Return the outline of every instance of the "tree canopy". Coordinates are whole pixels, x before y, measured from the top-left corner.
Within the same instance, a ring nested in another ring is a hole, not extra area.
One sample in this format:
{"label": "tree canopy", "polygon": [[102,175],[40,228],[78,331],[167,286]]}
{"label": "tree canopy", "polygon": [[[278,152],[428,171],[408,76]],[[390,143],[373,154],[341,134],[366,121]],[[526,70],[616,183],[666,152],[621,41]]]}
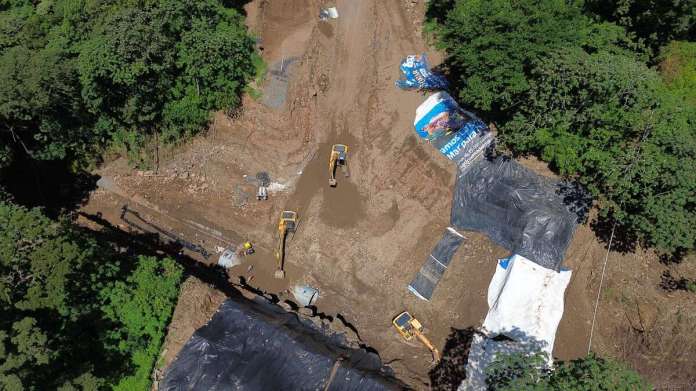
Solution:
{"label": "tree canopy", "polygon": [[598,17],[618,24],[634,34],[658,55],[661,47],[673,40],[696,40],[696,0],[691,0],[586,0],[586,8]]}
{"label": "tree canopy", "polygon": [[585,357],[567,362],[558,361],[554,363],[553,369],[546,369],[546,356],[540,353],[532,354],[519,354],[499,355],[494,362],[490,364],[486,370],[488,387],[492,391],[534,391],[538,390],[579,391],[591,390],[600,391],[624,391],[651,390],[648,384],[635,372],[612,360],[600,358],[592,354]]}
{"label": "tree canopy", "polygon": [[37,3],[17,0],[0,4],[0,85],[0,164],[7,166],[17,153],[26,153],[35,159],[67,159],[84,164],[105,148],[116,147],[137,161],[139,152],[152,134],[161,134],[163,142],[173,142],[196,133],[207,125],[210,110],[231,110],[239,105],[241,94],[247,82],[254,74],[254,42],[247,32],[240,15],[217,0],[205,0],[192,3],[180,0],[160,1],[155,0],[94,2],[63,0]]}
{"label": "tree canopy", "polygon": [[0,309],[3,315],[0,321],[0,388],[9,390],[32,389],[93,389],[112,385],[125,390],[148,388],[150,372],[159,353],[159,349],[178,294],[178,285],[181,278],[181,267],[172,260],[147,257],[129,257],[116,253],[110,246],[96,241],[67,222],[55,221],[44,216],[39,209],[29,209],[2,201],[0,205],[0,285]]}
{"label": "tree canopy", "polygon": [[[460,101],[477,109],[496,123],[501,147],[515,154],[535,154],[547,162],[562,175],[584,184],[599,202],[600,217],[617,223],[629,241],[639,241],[667,253],[677,253],[696,248],[696,175],[685,167],[696,166],[696,118],[693,88],[694,51],[692,42],[673,42],[661,49],[659,72],[650,66],[652,45],[662,40],[640,39],[620,25],[605,21],[598,14],[587,14],[582,1],[541,0],[504,1],[452,0],[432,0],[429,5],[428,28],[447,55],[444,66],[454,80],[454,87]],[[688,31],[675,21],[667,37],[688,36]],[[616,2],[636,5],[641,2]]]}

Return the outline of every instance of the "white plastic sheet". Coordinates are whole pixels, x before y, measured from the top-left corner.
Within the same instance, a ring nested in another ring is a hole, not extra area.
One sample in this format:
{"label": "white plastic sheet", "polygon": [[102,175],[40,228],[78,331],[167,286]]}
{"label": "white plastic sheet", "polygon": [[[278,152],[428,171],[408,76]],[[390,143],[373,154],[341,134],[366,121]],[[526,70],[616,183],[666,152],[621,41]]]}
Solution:
{"label": "white plastic sheet", "polygon": [[[458,390],[478,390],[485,389],[485,368],[500,354],[541,351],[546,352],[551,361],[556,331],[562,317],[564,308],[564,293],[572,274],[571,270],[562,270],[558,272],[543,267],[519,255],[515,255],[499,261],[494,275],[489,285],[488,296],[489,311],[483,325],[484,335],[475,335],[470,349],[467,367],[467,378],[463,381]],[[492,338],[503,335],[508,338]]]}
{"label": "white plastic sheet", "polygon": [[530,340],[536,340],[544,343],[543,349],[551,357],[557,328],[563,314],[564,306],[564,293],[572,274],[571,270],[562,270],[558,272],[543,267],[515,253],[511,258],[499,261],[494,275],[489,286],[488,295],[489,310],[483,325],[484,329],[493,334],[503,334],[517,341]]}

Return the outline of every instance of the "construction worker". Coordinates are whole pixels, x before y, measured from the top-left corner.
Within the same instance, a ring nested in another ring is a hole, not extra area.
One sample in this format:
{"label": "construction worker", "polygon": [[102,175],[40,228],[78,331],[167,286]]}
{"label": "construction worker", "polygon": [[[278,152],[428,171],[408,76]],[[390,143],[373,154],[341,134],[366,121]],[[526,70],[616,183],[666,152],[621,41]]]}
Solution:
{"label": "construction worker", "polygon": [[244,256],[253,254],[255,251],[253,247],[253,244],[249,241],[245,241],[243,244],[239,245],[237,249],[237,253]]}

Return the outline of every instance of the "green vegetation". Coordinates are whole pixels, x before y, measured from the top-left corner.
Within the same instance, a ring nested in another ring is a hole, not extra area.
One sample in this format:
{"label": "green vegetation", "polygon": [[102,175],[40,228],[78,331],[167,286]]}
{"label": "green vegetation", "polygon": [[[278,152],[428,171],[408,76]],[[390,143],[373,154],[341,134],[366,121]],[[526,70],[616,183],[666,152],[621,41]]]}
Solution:
{"label": "green vegetation", "polygon": [[115,148],[126,153],[136,162],[142,161],[141,150],[153,135],[163,142],[173,142],[197,133],[208,123],[210,110],[232,110],[240,104],[240,96],[246,84],[255,74],[254,42],[247,32],[240,15],[217,0],[189,2],[181,0],[161,1],[154,0],[93,2],[81,0],[61,0],[38,2],[17,0],[0,2],[0,143],[0,164],[7,166],[16,154],[25,153],[36,159],[77,161],[82,167],[106,148]]}
{"label": "green vegetation", "polygon": [[182,274],[181,267],[171,259],[159,259],[151,257],[139,257],[136,270],[124,281],[117,281],[108,289],[101,293],[106,304],[103,308],[106,318],[113,322],[121,322],[123,327],[110,332],[109,338],[119,351],[132,357],[132,362],[135,367],[134,374],[121,379],[115,388],[117,390],[143,390],[149,388],[151,372],[158,357],[165,334],[165,329],[171,317],[174,303],[178,296],[178,289]]}
{"label": "green vegetation", "polygon": [[651,389],[638,374],[611,360],[599,358],[592,354],[580,359],[567,362],[555,362],[553,370],[545,370],[546,354],[538,353],[536,354],[514,354],[499,356],[487,369],[487,383],[491,391],[549,390],[570,391],[591,390],[634,391]]}
{"label": "green vegetation", "polygon": [[[45,215],[60,216],[70,201],[55,188],[83,191],[84,171],[107,151],[127,155],[133,164],[148,164],[147,148],[158,143],[175,143],[204,130],[214,110],[236,110],[248,83],[264,71],[265,64],[255,52],[254,41],[244,25],[242,16],[222,0],[185,1],[181,0],[52,0],[48,1],[0,0],[0,177],[17,198],[14,204],[0,186],[0,381],[0,390],[85,389],[148,390],[150,379],[178,293],[182,270],[174,261],[118,252],[107,236],[79,228],[65,218],[51,219]],[[46,210],[25,208],[18,204],[47,206]],[[50,189],[41,190],[47,177]]]}
{"label": "green vegetation", "polygon": [[[602,221],[616,221],[625,242],[641,242],[667,253],[682,253],[696,247],[696,173],[686,168],[696,166],[696,106],[694,102],[694,48],[692,42],[673,42],[661,50],[659,72],[650,66],[652,50],[621,26],[604,20],[599,16],[586,13],[582,1],[549,0],[491,1],[465,0],[432,0],[428,10],[428,29],[435,37],[438,46],[447,52],[446,65],[460,102],[478,109],[483,115],[496,122],[502,147],[516,154],[534,154],[546,161],[561,174],[585,185],[597,199]],[[637,28],[653,44],[669,37],[689,37],[690,32],[676,21],[654,35]],[[642,16],[628,12],[638,21],[647,14],[646,10]]]}
{"label": "green vegetation", "polygon": [[586,6],[589,11],[602,19],[614,22],[625,28],[657,53],[661,47],[673,40],[696,40],[696,0],[690,0],[586,0]]}
{"label": "green vegetation", "polygon": [[127,257],[96,241],[66,222],[50,220],[37,209],[28,209],[0,201],[0,286],[0,310],[3,315],[0,321],[0,389],[16,390],[25,389],[94,389],[113,386],[126,390],[147,389],[151,370],[158,355],[166,326],[178,295],[181,269],[173,260],[147,257]]}
{"label": "green vegetation", "polygon": [[659,69],[662,76],[670,93],[682,98],[691,106],[696,106],[696,42],[674,41],[664,47],[659,58]]}

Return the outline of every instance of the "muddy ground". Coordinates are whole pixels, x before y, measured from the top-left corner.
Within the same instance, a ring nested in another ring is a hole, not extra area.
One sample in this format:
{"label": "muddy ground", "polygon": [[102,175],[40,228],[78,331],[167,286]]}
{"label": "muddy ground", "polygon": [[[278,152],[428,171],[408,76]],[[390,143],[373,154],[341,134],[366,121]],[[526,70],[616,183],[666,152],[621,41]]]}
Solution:
{"label": "muddy ground", "polygon": [[[341,316],[356,328],[363,343],[377,350],[399,379],[419,390],[429,387],[430,353],[418,344],[405,344],[393,330],[390,319],[406,309],[421,320],[434,344],[442,348],[453,330],[480,325],[487,311],[486,292],[497,259],[509,254],[480,234],[469,232],[430,302],[419,300],[406,289],[448,224],[455,166],[415,136],[411,120],[424,95],[395,89],[399,60],[407,54],[426,52],[434,63],[442,57],[427,46],[421,34],[422,0],[338,0],[339,19],[321,23],[317,15],[323,0],[257,0],[245,5],[249,26],[259,37],[266,63],[276,64],[288,58],[296,59],[289,73],[288,93],[278,110],[246,96],[243,110],[233,118],[217,113],[208,132],[189,143],[160,153],[158,166],[149,171],[135,171],[120,159],[99,169],[105,185],[93,193],[83,212],[102,217],[127,230],[163,231],[200,246],[212,254],[207,260],[193,250],[185,252],[204,263],[214,262],[219,249],[249,239],[257,245],[258,252],[230,271],[230,282],[238,283],[241,276],[251,287],[286,298],[285,290],[301,282],[320,289],[317,310],[329,316]],[[601,354],[624,359],[659,386],[690,384],[696,373],[696,345],[692,332],[696,323],[694,296],[684,292],[666,293],[658,287],[664,266],[653,253],[638,250],[626,253],[610,252],[592,348]],[[587,352],[591,321],[606,248],[587,224],[578,228],[564,263],[574,274],[566,293],[565,312],[557,334],[554,354],[561,359],[577,358]],[[190,334],[210,317],[223,296],[199,281],[191,280],[182,291],[165,349],[165,364],[171,361]],[[287,246],[286,280],[273,279],[277,217],[285,208],[299,212],[300,227]],[[328,187],[328,155],[333,142],[349,145],[350,178],[339,175],[337,188]],[[268,171],[274,184],[268,202],[255,201],[253,178],[258,171]],[[552,175],[541,162],[529,160],[523,163],[542,174]],[[692,273],[694,261],[671,267],[677,273]],[[128,205],[131,224],[120,218],[122,205]]]}

